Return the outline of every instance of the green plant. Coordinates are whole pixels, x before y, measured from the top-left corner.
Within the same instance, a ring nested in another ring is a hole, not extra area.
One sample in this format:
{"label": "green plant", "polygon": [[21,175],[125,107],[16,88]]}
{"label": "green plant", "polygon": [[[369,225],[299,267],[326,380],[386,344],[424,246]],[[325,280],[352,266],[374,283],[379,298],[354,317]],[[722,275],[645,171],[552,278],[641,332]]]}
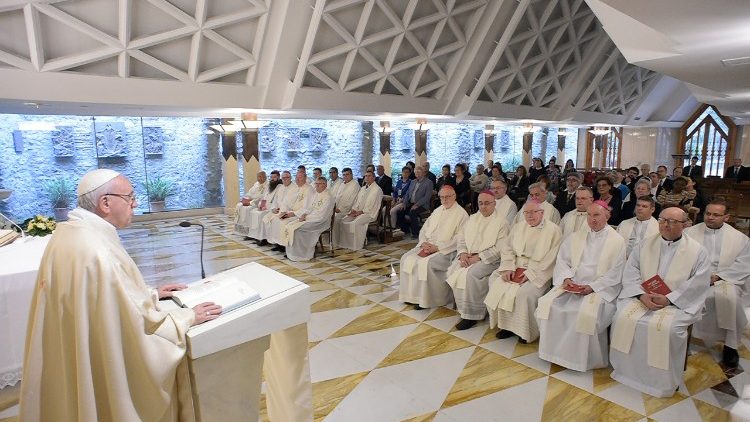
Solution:
{"label": "green plant", "polygon": [[158,176],[146,181],[143,185],[147,192],[149,202],[157,202],[164,201],[169,196],[174,194],[174,182],[169,179]]}
{"label": "green plant", "polygon": [[44,185],[49,198],[52,203],[54,208],[68,208],[72,202],[74,197],[74,184],[68,179],[63,177],[59,177],[51,180]]}

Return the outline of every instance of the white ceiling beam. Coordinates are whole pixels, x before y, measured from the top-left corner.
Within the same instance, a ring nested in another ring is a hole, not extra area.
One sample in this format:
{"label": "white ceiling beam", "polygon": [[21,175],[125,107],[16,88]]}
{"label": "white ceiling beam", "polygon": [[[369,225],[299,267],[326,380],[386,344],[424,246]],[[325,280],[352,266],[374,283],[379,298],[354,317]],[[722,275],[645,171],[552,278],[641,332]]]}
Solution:
{"label": "white ceiling beam", "polygon": [[187,14],[180,9],[168,2],[164,0],[147,0],[150,4],[169,15],[175,19],[183,23],[184,25],[193,26],[193,25],[197,26],[197,23],[194,17]]}
{"label": "white ceiling beam", "polygon": [[204,30],[203,35],[207,38],[211,40],[222,47],[226,50],[240,58],[246,61],[250,61],[254,64],[256,62],[256,58],[249,52],[243,48],[219,34],[212,30]]}
{"label": "white ceiling beam", "polygon": [[[266,37],[267,29],[267,24],[269,19],[270,9],[270,4],[266,4],[268,12],[262,15],[258,20],[256,32],[256,36],[254,39],[252,47],[252,54],[258,62],[261,58],[263,42]],[[249,70],[246,77],[246,85],[255,85],[255,80],[258,66],[252,66]]]}
{"label": "white ceiling beam", "polygon": [[0,50],[0,62],[4,62],[10,65],[24,70],[31,71],[35,70],[33,65],[30,61],[8,52]]}
{"label": "white ceiling beam", "polygon": [[30,60],[35,70],[40,71],[44,63],[44,52],[41,37],[41,29],[39,23],[38,11],[33,4],[26,4],[23,8],[27,39],[29,47],[29,54]]}
{"label": "white ceiling beam", "polygon": [[117,47],[104,46],[87,52],[68,56],[47,61],[43,64],[41,71],[46,72],[54,72],[61,71],[117,56],[122,50]]}
{"label": "white ceiling beam", "polygon": [[42,4],[37,4],[35,6],[39,12],[43,13],[48,16],[85,35],[107,46],[123,48],[122,46],[118,39],[117,39],[70,15],[55,7]]}
{"label": "white ceiling beam", "polygon": [[251,9],[245,9],[232,13],[206,19],[202,26],[205,29],[213,29],[229,25],[256,18],[266,14],[268,10],[265,8],[256,7]]}
{"label": "white ceiling beam", "polygon": [[209,70],[200,73],[196,79],[196,82],[202,83],[203,82],[209,82],[242,70],[255,65],[255,62],[251,60],[240,60],[238,61],[219,66]]}
{"label": "white ceiling beam", "polygon": [[[132,0],[118,0],[118,35],[119,45],[122,49],[126,49],[132,34],[132,27],[131,23],[132,19]],[[126,78],[130,77],[130,56],[126,51],[122,51],[118,56],[118,76],[121,78]]]}
{"label": "white ceiling beam", "polygon": [[152,67],[181,81],[189,81],[189,77],[187,73],[156,58],[139,50],[134,50],[129,54],[134,58]]}
{"label": "white ceiling beam", "polygon": [[199,29],[196,27],[181,27],[175,29],[147,36],[132,40],[128,43],[127,50],[138,50],[150,47],[158,44],[162,44],[171,41],[194,34]]}

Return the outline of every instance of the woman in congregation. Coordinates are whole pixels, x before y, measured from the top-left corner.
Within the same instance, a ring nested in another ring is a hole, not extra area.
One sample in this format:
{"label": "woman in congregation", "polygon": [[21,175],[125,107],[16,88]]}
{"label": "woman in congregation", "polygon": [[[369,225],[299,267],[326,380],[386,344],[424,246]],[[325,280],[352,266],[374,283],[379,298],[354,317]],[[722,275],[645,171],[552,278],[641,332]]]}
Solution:
{"label": "woman in congregation", "polygon": [[568,174],[577,172],[575,165],[572,159],[568,159],[565,164],[564,168],[562,172],[562,180],[566,180],[568,175]]}
{"label": "woman in congregation", "polygon": [[551,157],[547,166],[545,167],[546,171],[546,176],[549,178],[548,191],[558,192],[559,188],[561,173],[560,166],[556,165],[556,157]]}
{"label": "woman in congregation", "polygon": [[556,196],[553,192],[551,184],[549,177],[545,175],[540,175],[537,181],[538,182],[543,183],[545,187],[547,194],[545,200],[545,201],[551,203],[549,204],[553,204],[555,200]]}
{"label": "woman in congregation", "polygon": [[455,167],[454,187],[457,199],[458,204],[464,208],[467,204],[471,204],[471,189],[469,179],[470,178],[465,176],[466,171],[464,164],[458,163]]}
{"label": "woman in congregation", "polygon": [[595,200],[601,200],[608,204],[611,211],[611,215],[608,221],[608,225],[617,226],[622,221],[621,214],[622,202],[619,189],[615,189],[613,181],[608,176],[599,176],[595,182],[595,187],[594,196]]}
{"label": "woman in congregation", "polygon": [[528,196],[529,192],[528,188],[530,184],[526,169],[523,165],[517,167],[514,175],[510,183],[510,194],[512,198],[518,202],[523,198],[525,198]]}
{"label": "woman in congregation", "polygon": [[532,165],[529,170],[528,173],[530,184],[538,181],[539,176],[546,175],[546,172],[543,161],[540,158],[536,157],[533,160]]}
{"label": "woman in congregation", "polygon": [[697,191],[691,187],[692,191],[687,189],[689,179],[683,176],[680,176],[674,181],[672,191],[668,192],[664,188],[656,199],[663,208],[665,204],[675,204],[682,208],[683,210],[688,211],[689,208],[693,206],[693,202],[696,196]]}

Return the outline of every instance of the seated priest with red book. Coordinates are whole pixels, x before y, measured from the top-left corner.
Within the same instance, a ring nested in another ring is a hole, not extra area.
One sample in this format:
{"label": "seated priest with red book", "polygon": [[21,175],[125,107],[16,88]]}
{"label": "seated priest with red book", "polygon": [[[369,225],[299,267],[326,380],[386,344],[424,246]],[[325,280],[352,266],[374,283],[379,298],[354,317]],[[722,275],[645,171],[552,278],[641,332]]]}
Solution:
{"label": "seated priest with red book", "polygon": [[[540,329],[539,358],[573,370],[584,372],[596,368],[608,367],[608,339],[607,330],[616,311],[616,298],[620,292],[622,272],[625,264],[625,240],[607,223],[611,215],[608,205],[602,201],[595,201],[587,207],[587,222],[584,227],[571,233],[561,244],[553,274],[553,289],[539,300],[536,315]],[[580,188],[576,192],[576,203],[579,203]]]}
{"label": "seated priest with red book", "polygon": [[750,242],[745,234],[728,225],[729,215],[726,202],[722,200],[715,200],[707,205],[704,215],[704,222],[686,229],[685,234],[706,247],[710,263],[710,287],[702,319],[694,325],[693,336],[703,340],[708,347],[723,341],[722,363],[728,368],[736,368],[740,362],[738,350],[743,332],[748,322],[743,305],[743,298],[748,288],[747,284],[750,279]]}
{"label": "seated priest with red book", "polygon": [[416,309],[429,308],[451,304],[453,298],[451,287],[447,282],[447,272],[456,254],[457,236],[467,221],[469,217],[465,210],[456,201],[456,193],[452,186],[444,185],[438,195],[442,205],[434,210],[419,232],[419,240],[417,246],[403,255],[400,261],[400,289],[399,300],[407,304],[414,305]]}
{"label": "seated priest with red book", "polygon": [[706,249],[698,242],[682,233],[688,222],[687,214],[681,208],[669,207],[662,211],[658,220],[659,234],[647,237],[633,248],[623,271],[622,287],[611,332],[610,360],[613,367],[612,378],[625,385],[656,397],[670,397],[674,395],[683,377],[689,326],[699,320],[709,288],[710,280],[710,262]]}
{"label": "seated priest with red book", "polygon": [[497,326],[499,330],[495,337],[502,339],[518,335],[521,343],[534,342],[539,336],[539,329],[534,314],[538,301],[549,289],[556,257],[563,236],[559,227],[545,218],[546,209],[536,199],[530,199],[523,208],[524,219],[512,227],[509,238],[501,254],[501,265],[490,277],[490,288],[485,301],[489,314],[491,327]]}

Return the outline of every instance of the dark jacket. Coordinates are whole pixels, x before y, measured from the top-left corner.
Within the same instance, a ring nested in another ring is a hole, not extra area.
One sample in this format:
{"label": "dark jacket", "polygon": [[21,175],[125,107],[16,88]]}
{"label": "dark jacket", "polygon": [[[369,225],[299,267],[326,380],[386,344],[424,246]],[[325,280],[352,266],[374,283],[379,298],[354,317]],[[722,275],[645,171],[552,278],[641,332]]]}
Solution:
{"label": "dark jacket", "polygon": [[378,185],[382,190],[384,195],[391,195],[393,190],[392,178],[385,174],[382,176],[376,176],[376,181]]}
{"label": "dark jacket", "polygon": [[[609,220],[608,219],[608,224],[615,226],[619,225],[622,220],[622,201],[617,188],[613,188],[611,201],[610,199],[609,204],[610,209],[611,207],[611,216]],[[594,192],[594,199],[597,200],[601,198],[598,192]]]}
{"label": "dark jacket", "polygon": [[[510,182],[509,187],[509,193],[514,200],[524,199],[528,196],[529,192],[528,188],[530,184],[528,176],[523,176],[519,182],[519,176],[516,174]],[[518,182],[518,187],[515,186]]]}
{"label": "dark jacket", "polygon": [[559,212],[561,216],[568,212],[573,210],[576,208],[575,203],[575,191],[571,196],[569,201],[568,198],[568,191],[561,191],[556,197],[553,205]]}
{"label": "dark jacket", "polygon": [[661,194],[662,190],[666,189],[667,192],[671,192],[673,188],[673,182],[670,178],[666,178],[663,183],[657,188],[656,195],[657,199],[660,194]]}
{"label": "dark jacket", "polygon": [[[431,181],[425,177],[418,183],[416,179],[411,181],[409,188],[404,199],[404,207],[408,210],[411,206],[415,204],[425,209],[430,210],[430,202],[432,195],[433,186]],[[412,193],[414,193],[414,199],[412,202]]]}
{"label": "dark jacket", "polygon": [[740,166],[739,171],[737,175],[735,175],[735,171],[734,166],[731,166],[726,169],[725,173],[724,178],[727,179],[731,178],[736,179],[737,182],[748,181],[750,180],[750,167]]}
{"label": "dark jacket", "polygon": [[435,185],[436,183],[436,175],[430,171],[428,171],[425,176],[427,178]]}
{"label": "dark jacket", "polygon": [[690,176],[694,177],[699,178],[703,177],[703,170],[702,166],[698,165],[695,166],[692,172],[690,172],[690,166],[688,165],[683,168],[683,176]]}

